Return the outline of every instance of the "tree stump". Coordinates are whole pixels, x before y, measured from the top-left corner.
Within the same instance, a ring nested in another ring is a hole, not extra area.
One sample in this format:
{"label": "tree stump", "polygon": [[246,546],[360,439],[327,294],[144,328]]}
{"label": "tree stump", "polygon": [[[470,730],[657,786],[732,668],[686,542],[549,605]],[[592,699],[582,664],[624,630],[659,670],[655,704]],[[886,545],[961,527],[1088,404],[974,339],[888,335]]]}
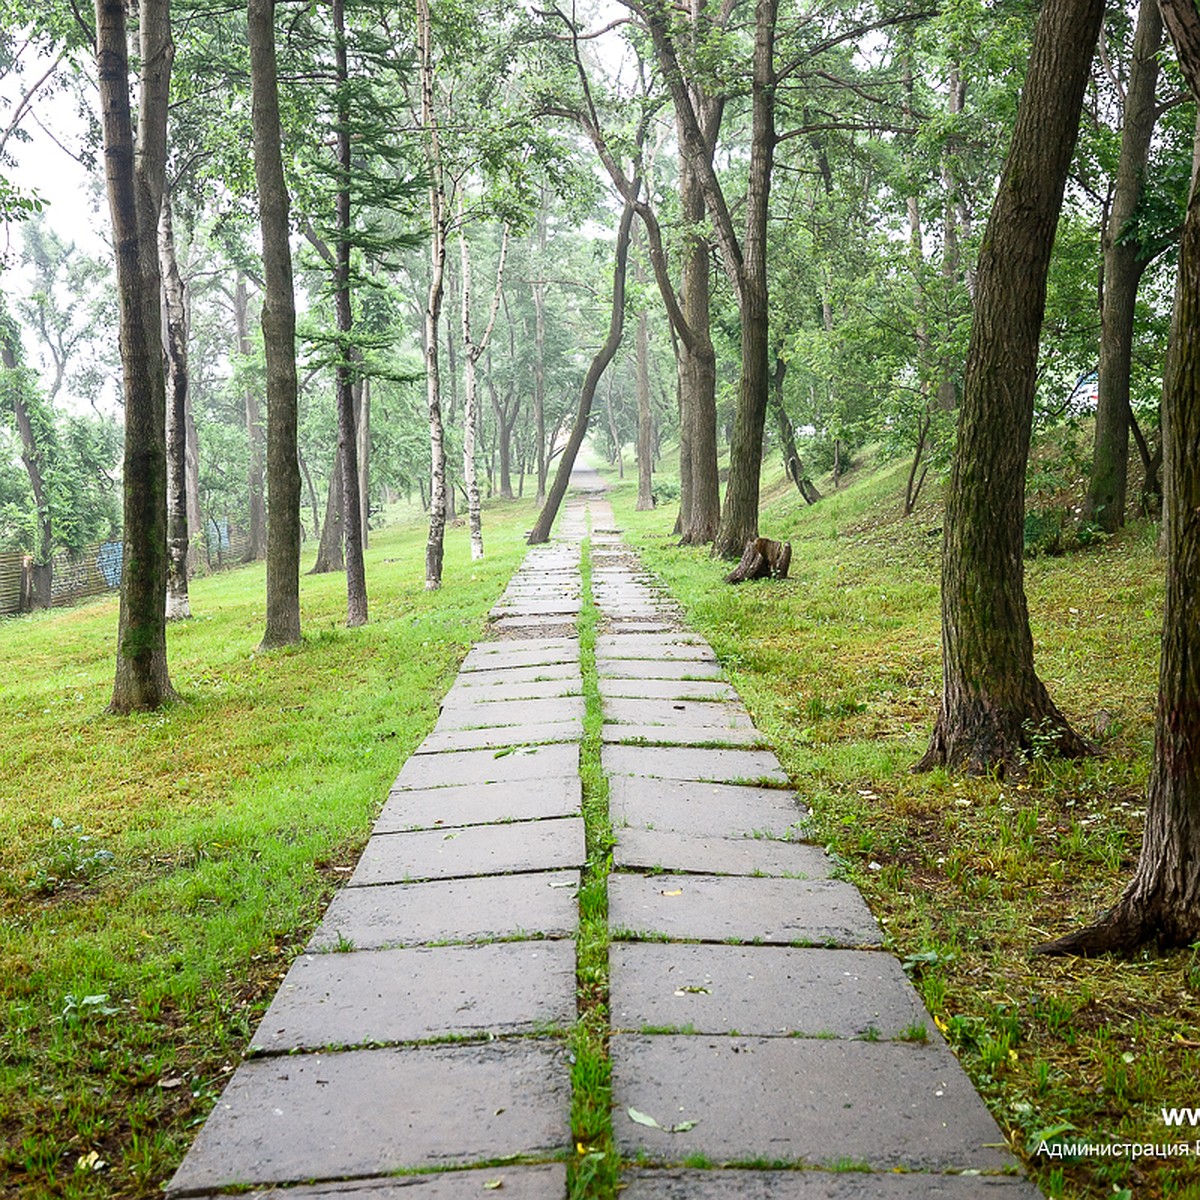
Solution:
{"label": "tree stump", "polygon": [[747,542],[741,559],[737,567],[726,579],[726,583],[735,584],[754,579],[762,578],[785,579],[788,574],[792,551],[791,542],[784,543],[761,537]]}

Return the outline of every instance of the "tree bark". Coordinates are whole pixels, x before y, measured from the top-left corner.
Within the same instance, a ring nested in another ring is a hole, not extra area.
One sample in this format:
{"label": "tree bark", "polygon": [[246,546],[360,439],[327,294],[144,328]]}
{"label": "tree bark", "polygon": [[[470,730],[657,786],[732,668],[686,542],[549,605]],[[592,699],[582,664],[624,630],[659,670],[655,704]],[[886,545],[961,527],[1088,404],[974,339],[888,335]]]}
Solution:
{"label": "tree bark", "polygon": [[321,527],[316,558],[309,574],[331,573],[345,570],[343,531],[344,518],[343,493],[345,474],[341,456],[340,443],[335,449],[328,485],[324,520]]}
{"label": "tree bark", "polygon": [[426,164],[429,176],[429,196],[431,223],[431,274],[424,316],[424,341],[431,454],[430,519],[426,550],[425,589],[435,590],[441,587],[446,515],[446,460],[440,395],[439,350],[440,317],[443,297],[447,235],[446,201],[440,145],[440,133],[434,105],[434,67],[431,18],[429,0],[417,0],[417,16],[421,95]]}
{"label": "tree bark", "polygon": [[1103,239],[1104,269],[1097,408],[1092,470],[1083,518],[1112,534],[1125,523],[1130,421],[1130,380],[1135,311],[1138,286],[1146,264],[1137,242],[1124,239],[1126,228],[1142,198],[1144,176],[1157,115],[1155,101],[1163,28],[1157,0],[1140,0],[1124,108],[1121,147],[1112,206]]}
{"label": "tree bark", "polygon": [[[647,310],[643,304],[638,313],[636,337],[636,386],[638,421],[637,445],[638,493],[635,507],[638,512],[652,509],[655,505],[653,493],[653,429],[649,373],[649,326]],[[637,277],[639,283],[645,283],[645,268],[638,262]]]}
{"label": "tree bark", "polygon": [[[243,561],[250,562],[263,558],[266,552],[266,513],[264,483],[264,434],[259,400],[254,388],[247,384],[244,390],[244,408],[249,450],[247,474],[249,523],[248,538]],[[245,362],[253,353],[249,329],[249,298],[244,274],[238,271],[233,296],[234,319],[239,353]]]}
{"label": "tree bark", "polygon": [[167,557],[166,618],[170,620],[191,618],[188,588],[189,529],[187,507],[186,467],[188,369],[189,309],[187,289],[179,268],[175,243],[170,196],[164,196],[159,227],[159,253],[163,284],[167,361],[166,417]]}
{"label": "tree bark", "polygon": [[368,602],[365,574],[354,373],[352,363],[353,312],[351,290],[351,244],[352,222],[350,185],[352,168],[348,70],[344,0],[332,0],[335,72],[339,84],[336,127],[337,189],[335,196],[335,216],[337,232],[334,271],[334,298],[338,340],[338,354],[335,372],[338,421],[338,446],[342,467],[342,500],[347,589],[347,626],[355,629],[368,621]]}
{"label": "tree bark", "polygon": [[540,507],[545,501],[547,474],[547,456],[545,414],[545,285],[540,275],[544,268],[547,232],[546,206],[544,202],[539,209],[535,236],[536,256],[535,273],[539,275],[531,284],[535,315],[533,401],[535,428],[537,485],[536,502]]}
{"label": "tree bark", "polygon": [[[34,426],[34,422],[26,402],[22,380],[14,378],[7,391],[13,405],[14,417],[21,443],[21,458],[28,478],[36,512],[38,533],[33,562],[29,606],[36,609],[49,609],[52,603],[53,565],[53,520],[43,465],[45,456]],[[0,361],[6,371],[15,372],[21,370],[20,337],[18,327],[0,307]]]}
{"label": "tree bark", "polygon": [[613,297],[608,335],[605,342],[592,360],[582,386],[574,424],[546,501],[527,540],[530,545],[548,542],[553,524],[566,492],[575,461],[586,434],[595,392],[602,376],[618,350],[622,337],[624,320],[626,271],[634,210],[633,204],[626,200],[622,213],[614,253]]}
{"label": "tree bark", "polygon": [[739,241],[673,41],[670,12],[661,4],[647,5],[645,16],[680,125],[682,153],[697,177],[724,267],[737,296],[741,325],[741,374],[730,449],[730,475],[712,552],[729,557],[739,557],[746,542],[757,536],[758,503],[764,427],[769,387],[769,347],[766,239],[769,195],[776,139],[774,124],[775,77],[774,42],[779,0],[756,0],[751,88],[751,139],[744,238]]}
{"label": "tree bark", "polygon": [[268,415],[267,470],[269,493],[267,555],[266,626],[261,645],[262,650],[301,642],[299,593],[301,484],[298,463],[294,289],[289,234],[289,197],[283,170],[272,0],[248,0],[248,26],[252,95],[254,157],[263,248],[265,290],[261,321],[264,337]]}
{"label": "tree bark", "polygon": [[1023,578],[1024,485],[1031,434],[1037,357],[1050,255],[1078,126],[1083,95],[1103,13],[1102,0],[1047,0],[1040,13],[1011,145],[979,257],[976,306],[959,417],[957,447],[947,499],[942,566],[943,693],[935,730],[918,770],[944,765],[979,771],[1021,771],[1032,736],[1055,739],[1059,754],[1078,756],[1092,748],[1072,730],[1036,674]]}
{"label": "tree bark", "polygon": [[[502,230],[493,296],[487,326],[477,343],[474,338],[471,319],[472,277],[470,252],[465,230],[461,224],[462,212],[460,207],[461,313],[464,354],[464,440],[463,445],[464,479],[466,485],[472,560],[482,559],[484,553],[481,518],[481,504],[476,461],[476,440],[479,412],[477,370],[478,362],[486,351],[494,329],[501,302],[509,233],[507,224]],[[502,448],[503,476],[501,492],[511,499],[512,492],[508,471],[509,446],[506,436]]]}
{"label": "tree bark", "polygon": [[[1188,946],[1200,938],[1200,676],[1200,194],[1193,180],[1182,236],[1174,315],[1163,388],[1164,498],[1166,555],[1166,590],[1153,763],[1147,789],[1147,809],[1143,844],[1136,873],[1116,905],[1094,925],[1037,948],[1043,953],[1089,954],[1132,950],[1151,941],[1166,947]],[[1161,0],[1162,14],[1193,97],[1200,98],[1200,16],[1191,0]]]}
{"label": "tree bark", "polygon": [[[680,341],[678,365],[680,387],[681,461],[681,507],[680,540],[682,545],[707,545],[715,538],[720,520],[720,496],[717,442],[716,389],[716,357],[711,336],[710,244],[706,236],[694,231],[703,226],[706,218],[705,203],[695,170],[688,161],[681,161],[679,190],[684,222],[690,230],[685,240],[681,284],[682,315],[692,337]],[[705,133],[705,147],[715,146]]]}
{"label": "tree bark", "polygon": [[792,422],[786,411],[783,401],[783,384],[787,367],[786,361],[777,354],[771,383],[770,402],[775,417],[786,474],[793,481],[807,504],[812,505],[821,499],[821,494],[814,484],[806,477],[804,466],[796,446]]}
{"label": "tree bark", "polygon": [[165,426],[165,387],[161,330],[161,279],[158,255],[158,227],[165,179],[167,107],[173,50],[167,0],[143,0],[140,12],[141,71],[137,144],[135,149],[129,98],[129,77],[125,14],[123,0],[96,0],[96,50],[101,101],[106,179],[116,259],[125,404],[124,501],[123,563],[115,679],[109,711],[118,714],[156,709],[175,696],[168,674],[165,621],[167,505]]}

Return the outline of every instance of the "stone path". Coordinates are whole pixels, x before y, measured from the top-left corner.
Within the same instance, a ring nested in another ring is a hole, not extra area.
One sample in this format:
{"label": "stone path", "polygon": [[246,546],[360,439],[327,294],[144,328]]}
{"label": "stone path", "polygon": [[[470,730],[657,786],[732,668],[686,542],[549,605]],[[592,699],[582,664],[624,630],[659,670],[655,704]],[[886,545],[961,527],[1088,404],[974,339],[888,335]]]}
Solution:
{"label": "stone path", "polygon": [[581,606],[580,546],[590,526],[592,595],[601,619],[595,654],[614,844],[608,888],[613,1129],[626,1200],[918,1200],[1030,1200],[1040,1194],[1020,1177],[999,1131],[892,956],[878,949],[880,931],[855,887],[833,878],[825,854],[803,840],[805,815],[704,641],[688,631],[621,541],[595,476],[581,471],[554,543],[532,549],[492,615],[496,638],[473,647],[429,737],[401,770],[356,870],[288,974],[239,1068],[168,1188],[168,1196],[283,1195],[301,1200],[459,1198],[493,1190],[525,1200],[560,1200],[568,1194],[571,1088],[566,1034],[576,1018],[577,893],[586,859],[579,767],[584,708],[577,621]]}

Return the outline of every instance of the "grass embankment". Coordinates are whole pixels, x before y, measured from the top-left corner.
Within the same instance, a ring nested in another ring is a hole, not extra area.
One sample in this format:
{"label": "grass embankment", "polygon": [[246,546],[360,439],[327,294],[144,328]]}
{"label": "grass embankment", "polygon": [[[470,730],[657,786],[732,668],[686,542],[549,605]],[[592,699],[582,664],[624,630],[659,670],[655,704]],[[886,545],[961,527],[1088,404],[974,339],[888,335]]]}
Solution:
{"label": "grass embankment", "polygon": [[263,628],[264,574],[261,564],[197,581],[192,588],[193,619],[169,629],[171,675],[183,701],[157,714],[122,719],[102,715],[112,689],[115,601],[0,623],[0,957],[0,1194],[26,1197],[145,1197],[158,1193],[217,1097],[295,951],[302,946],[334,889],[345,881],[398,767],[431,728],[442,696],[521,555],[532,508],[519,503],[489,513],[486,559],[472,564],[465,529],[448,531],[444,587],[434,594],[423,591],[424,526],[375,532],[367,559],[372,624],[358,631],[344,630],[344,575],[302,578],[304,645],[293,651],[254,653]]}
{"label": "grass embankment", "polygon": [[941,512],[930,498],[908,520],[899,516],[903,471],[897,468],[850,482],[809,509],[786,484],[769,495],[760,527],[764,535],[793,541],[791,579],[730,587],[721,582],[727,566],[674,543],[674,508],[635,514],[633,483],[620,484],[613,497],[621,524],[715,650],[815,817],[815,828],[865,894],[934,1016],[1039,1186],[1051,1197],[1200,1198],[1200,1169],[1187,1158],[1092,1157],[1068,1162],[1035,1155],[1041,1140],[1194,1144],[1197,1130],[1166,1128],[1159,1109],[1200,1104],[1200,950],[1086,961],[1031,959],[1029,948],[1097,914],[1115,899],[1134,866],[1140,843],[1156,687],[1163,565],[1154,552],[1156,528],[1134,526],[1116,539],[1070,555],[1029,561],[1027,579],[1039,673],[1075,726],[1101,743],[1103,757],[1074,764],[1035,755],[1026,778],[1015,782],[911,771],[931,733],[940,687],[938,576]]}

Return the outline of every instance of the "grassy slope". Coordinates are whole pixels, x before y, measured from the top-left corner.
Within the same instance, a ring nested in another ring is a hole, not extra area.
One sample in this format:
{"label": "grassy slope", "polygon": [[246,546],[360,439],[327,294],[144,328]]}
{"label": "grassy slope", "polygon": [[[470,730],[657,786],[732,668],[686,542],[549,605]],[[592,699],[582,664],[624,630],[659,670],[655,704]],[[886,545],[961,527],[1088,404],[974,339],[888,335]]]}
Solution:
{"label": "grassy slope", "polygon": [[[810,509],[782,482],[767,497],[761,532],[794,542],[791,579],[727,587],[722,566],[700,551],[677,548],[669,535],[674,509],[634,514],[632,482],[614,496],[620,522],[720,655],[740,692],[815,814],[816,828],[866,894],[934,1014],[1017,1151],[1032,1151],[1051,1130],[1093,1141],[1184,1142],[1196,1137],[1163,1126],[1160,1105],[1195,1105],[1200,1066],[1200,957],[1196,950],[1123,962],[1031,960],[1028,947],[1100,911],[1128,878],[1138,851],[1157,671],[1162,565],[1153,553],[1153,529],[1136,528],[1100,548],[1028,563],[1027,583],[1041,675],[1070,719],[1103,743],[1104,757],[1078,765],[1039,758],[1021,783],[909,773],[931,731],[940,685],[937,502],[927,498],[908,521],[898,514],[904,474],[895,468],[853,479]],[[1200,1175],[1188,1160],[1094,1158],[1074,1164],[1032,1155],[1028,1163],[1039,1185],[1053,1197],[1199,1197]]]}
{"label": "grassy slope", "polygon": [[372,623],[360,632],[344,630],[344,575],[303,578],[304,648],[262,656],[253,651],[263,627],[264,570],[260,564],[198,581],[192,588],[193,620],[169,630],[171,673],[184,702],[159,714],[119,720],[101,715],[111,689],[116,608],[112,600],[0,624],[0,978],[0,1195],[85,1197],[152,1196],[170,1174],[231,1071],[287,964],[348,872],[399,766],[433,725],[441,697],[523,551],[530,506],[510,505],[488,514],[486,559],[471,564],[465,529],[449,532],[443,590],[423,591],[424,527],[375,533],[367,561]]}

